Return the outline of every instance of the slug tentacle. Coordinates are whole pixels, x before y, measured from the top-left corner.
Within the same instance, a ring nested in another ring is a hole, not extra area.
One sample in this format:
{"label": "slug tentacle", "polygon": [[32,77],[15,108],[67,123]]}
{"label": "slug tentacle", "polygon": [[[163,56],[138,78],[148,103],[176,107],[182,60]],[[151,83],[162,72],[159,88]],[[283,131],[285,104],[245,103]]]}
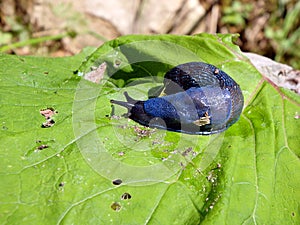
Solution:
{"label": "slug tentacle", "polygon": [[153,127],[191,134],[198,134],[205,135],[212,134],[224,131],[230,126],[237,121],[242,111],[244,100],[240,87],[234,80],[223,71],[212,65],[201,62],[192,62],[190,63],[182,64],[174,68],[167,72],[164,78],[164,87],[160,96],[155,98],[151,98],[145,101],[141,101],[135,100],[129,96],[127,92],[124,93],[127,102],[111,100],[111,103],[127,107],[129,118],[145,126]]}
{"label": "slug tentacle", "polygon": [[124,96],[126,97],[127,102],[115,100],[111,100],[109,101],[113,104],[116,104],[124,107],[128,109],[129,110],[131,110],[132,106],[133,108],[134,106],[137,101],[138,100],[135,100],[129,96],[127,92],[124,92]]}
{"label": "slug tentacle", "polygon": [[134,108],[134,104],[127,102],[115,100],[111,100],[109,101],[113,104],[116,104],[124,107],[128,109],[129,111],[133,106]]}

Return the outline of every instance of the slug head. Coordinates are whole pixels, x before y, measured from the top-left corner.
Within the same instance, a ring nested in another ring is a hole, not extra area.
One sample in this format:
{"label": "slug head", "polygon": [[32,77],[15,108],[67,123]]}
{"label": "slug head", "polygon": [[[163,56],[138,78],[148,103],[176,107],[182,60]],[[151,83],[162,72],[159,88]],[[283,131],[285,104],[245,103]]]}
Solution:
{"label": "slug head", "polygon": [[154,118],[146,113],[144,109],[144,101],[142,101],[136,100],[130,97],[127,92],[124,92],[124,96],[125,96],[127,102],[115,100],[111,100],[109,101],[113,104],[116,104],[124,107],[127,108],[128,111],[127,116],[131,119],[145,126],[149,126],[150,121]]}
{"label": "slug head", "polygon": [[[145,126],[179,132],[193,134],[198,134],[207,135],[213,133],[212,128],[209,106],[206,106],[202,99],[201,102],[194,102],[192,98],[200,98],[201,93],[200,90],[195,90],[191,89],[186,92],[182,92],[172,95],[155,98],[151,98],[146,101],[141,101],[135,100],[129,96],[127,92],[124,92],[127,102],[114,100],[111,100],[111,103],[122,106],[128,109],[128,117],[138,123]],[[192,96],[195,91],[198,96]]]}

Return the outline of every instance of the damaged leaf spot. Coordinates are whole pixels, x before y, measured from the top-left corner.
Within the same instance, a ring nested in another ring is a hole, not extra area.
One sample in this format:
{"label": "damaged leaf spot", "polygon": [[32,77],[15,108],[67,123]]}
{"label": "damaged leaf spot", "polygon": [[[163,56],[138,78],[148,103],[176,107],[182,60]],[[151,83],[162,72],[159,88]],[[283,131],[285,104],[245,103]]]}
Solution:
{"label": "damaged leaf spot", "polygon": [[47,144],[49,141],[36,140],[35,143],[36,141],[36,147],[32,150],[27,153],[28,154],[33,151],[34,152],[38,152],[48,148],[52,146]]}
{"label": "damaged leaf spot", "polygon": [[120,156],[124,156],[125,154],[126,153],[122,151],[117,154]]}
{"label": "damaged leaf spot", "polygon": [[47,128],[52,127],[55,123],[55,121],[51,119],[47,120],[47,121],[43,123],[41,127],[43,128]]}
{"label": "damaged leaf spot", "polygon": [[37,150],[42,150],[48,148],[50,148],[48,147],[50,146],[43,144],[39,146],[38,145]]}
{"label": "damaged leaf spot", "polygon": [[122,181],[121,179],[117,179],[111,182],[115,185],[119,185],[123,182]]}
{"label": "damaged leaf spot", "polygon": [[181,154],[183,155],[181,156],[185,156],[184,157],[189,155],[191,152],[192,156],[195,156],[196,154],[196,152],[194,152],[192,147],[188,147],[188,148],[184,150]]}
{"label": "damaged leaf spot", "polygon": [[118,202],[114,202],[111,206],[111,208],[115,211],[120,211],[121,207],[121,206]]}
{"label": "damaged leaf spot", "polygon": [[138,126],[134,126],[134,131],[137,135],[137,136],[142,138],[145,137],[150,137],[155,131],[155,129],[150,129],[145,127],[144,129],[143,129]]}
{"label": "damaged leaf spot", "polygon": [[40,114],[46,118],[46,119],[50,119],[53,115],[59,113],[52,108],[46,108],[48,109],[44,109],[40,110]]}
{"label": "damaged leaf spot", "polygon": [[131,195],[130,194],[125,192],[121,197],[122,201],[123,200],[131,199]]}
{"label": "damaged leaf spot", "polygon": [[117,59],[114,61],[114,67],[116,68],[120,67],[121,63],[122,63],[121,60]]}
{"label": "damaged leaf spot", "polygon": [[40,114],[45,117],[46,121],[47,122],[44,122],[41,126],[42,128],[46,128],[51,127],[55,124],[55,122],[52,118],[54,115],[58,113],[58,111],[57,111],[52,108],[46,108],[48,109],[44,109],[40,110]]}
{"label": "damaged leaf spot", "polygon": [[103,79],[105,71],[106,71],[107,65],[104,61],[99,67],[93,69],[92,71],[85,74],[84,79],[85,79],[94,83],[95,83],[99,84],[102,79]]}
{"label": "damaged leaf spot", "polygon": [[216,182],[217,178],[213,172],[214,171],[210,171],[208,175],[206,177],[208,181],[212,183]]}

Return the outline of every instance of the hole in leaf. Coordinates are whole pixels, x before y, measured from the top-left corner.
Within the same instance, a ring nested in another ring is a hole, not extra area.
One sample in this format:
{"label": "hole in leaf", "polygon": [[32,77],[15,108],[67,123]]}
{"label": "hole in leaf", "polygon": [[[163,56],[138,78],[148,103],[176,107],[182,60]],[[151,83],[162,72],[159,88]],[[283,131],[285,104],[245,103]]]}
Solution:
{"label": "hole in leaf", "polygon": [[121,199],[124,200],[131,199],[131,195],[129,193],[125,192],[126,193],[122,194]]}
{"label": "hole in leaf", "polygon": [[56,122],[52,119],[51,119],[47,120],[47,121],[43,123],[41,127],[43,128],[47,128],[52,127],[55,123]]}
{"label": "hole in leaf", "polygon": [[39,146],[38,145],[37,150],[42,150],[48,148],[50,148],[48,147],[50,146],[43,144]]}
{"label": "hole in leaf", "polygon": [[122,181],[121,179],[117,179],[111,182],[115,185],[119,185],[123,182]]}
{"label": "hole in leaf", "polygon": [[52,108],[46,108],[48,109],[44,109],[40,110],[40,114],[46,118],[46,119],[50,119],[54,114],[58,113],[57,111]]}
{"label": "hole in leaf", "polygon": [[48,109],[44,109],[40,110],[40,114],[45,117],[46,121],[46,122],[43,123],[41,127],[44,128],[52,127],[55,123],[55,122],[52,118],[52,116],[58,113],[57,111],[52,108],[46,108]]}
{"label": "hole in leaf", "polygon": [[122,61],[118,59],[115,59],[114,62],[114,67],[117,68],[121,65]]}
{"label": "hole in leaf", "polygon": [[111,208],[115,211],[120,211],[121,207],[121,206],[118,202],[114,202],[111,206]]}

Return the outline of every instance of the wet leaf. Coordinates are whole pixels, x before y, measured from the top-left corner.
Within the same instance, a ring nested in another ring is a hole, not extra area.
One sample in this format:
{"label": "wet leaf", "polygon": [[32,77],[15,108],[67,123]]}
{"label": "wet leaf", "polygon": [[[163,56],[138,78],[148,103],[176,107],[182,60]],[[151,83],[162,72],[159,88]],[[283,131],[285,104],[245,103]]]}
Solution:
{"label": "wet leaf", "polygon": [[[298,224],[299,220],[300,148],[298,130],[299,96],[287,90],[277,88],[261,75],[232,43],[230,35],[211,35],[203,34],[196,36],[176,36],[168,35],[146,36],[126,36],[106,43],[85,59],[87,53],[65,58],[46,58],[0,55],[1,153],[0,174],[1,224],[147,224],[239,224],[243,223],[272,224]],[[149,91],[159,87],[165,72],[174,65],[195,60],[213,64],[225,71],[239,83],[245,97],[245,106],[240,120],[224,133],[210,136],[197,136],[144,128],[124,117],[125,110],[118,107],[111,108],[110,99],[123,99],[123,91],[128,91],[131,96],[138,99],[148,99]],[[81,77],[103,63],[107,62],[107,67],[98,85]],[[56,123],[44,130],[41,126],[46,118],[39,113],[47,108],[59,112],[50,116]],[[78,69],[78,75],[72,72]]]}

